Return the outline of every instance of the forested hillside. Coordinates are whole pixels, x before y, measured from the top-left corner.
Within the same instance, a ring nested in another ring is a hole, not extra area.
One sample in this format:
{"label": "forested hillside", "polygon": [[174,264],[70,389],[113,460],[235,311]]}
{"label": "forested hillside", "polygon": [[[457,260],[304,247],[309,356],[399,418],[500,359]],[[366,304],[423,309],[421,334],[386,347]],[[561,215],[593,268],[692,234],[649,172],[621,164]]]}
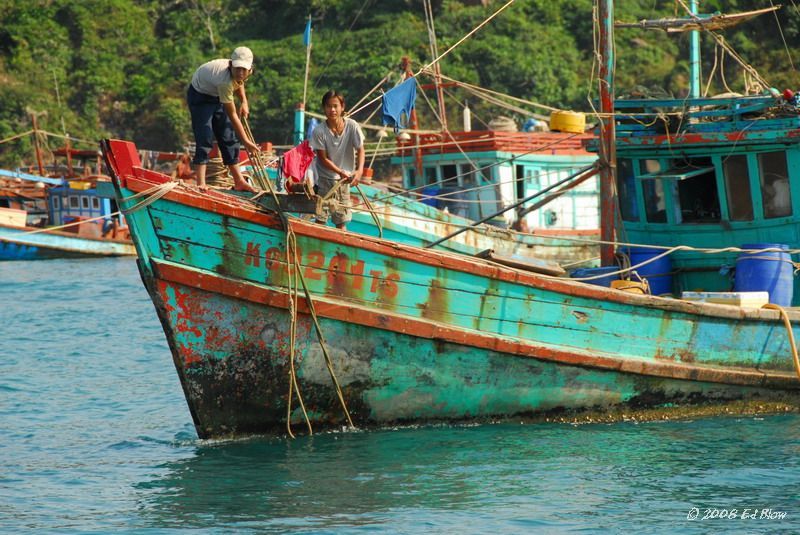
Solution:
{"label": "forested hillside", "polygon": [[[0,140],[30,129],[30,113],[38,114],[41,129],[93,141],[105,136],[128,138],[149,149],[178,150],[191,138],[189,118],[182,98],[194,68],[210,59],[227,56],[240,43],[251,47],[256,55],[255,74],[248,83],[252,114],[251,125],[257,138],[281,144],[291,141],[292,111],[302,98],[305,55],[301,32],[310,14],[314,29],[307,109],[318,111],[318,98],[329,88],[341,89],[354,104],[389,72],[397,80],[400,57],[409,56],[417,68],[431,59],[422,0],[27,0],[0,0]],[[588,110],[593,70],[592,0],[519,0],[440,62],[444,75],[497,91],[552,106]],[[729,43],[775,88],[800,88],[797,64],[800,59],[800,7],[792,0],[776,14],[762,16],[724,33]],[[635,86],[658,87],[677,95],[685,93],[688,79],[687,37],[637,29],[617,29],[617,93],[624,93]],[[444,51],[506,3],[502,1],[434,0],[433,7],[439,51]],[[628,21],[685,14],[679,0],[616,0],[616,19]],[[771,6],[769,0],[701,0],[701,12],[735,12]],[[743,90],[742,69],[729,58],[724,62],[724,79],[716,77],[709,92]],[[0,166],[16,165],[30,155],[29,137],[0,145]],[[714,41],[707,36],[702,39],[704,78],[719,64]],[[504,111],[469,98],[476,117],[475,126]],[[468,97],[452,87],[448,110],[453,122],[461,114],[454,102]],[[435,126],[424,99],[417,99],[424,126]]]}

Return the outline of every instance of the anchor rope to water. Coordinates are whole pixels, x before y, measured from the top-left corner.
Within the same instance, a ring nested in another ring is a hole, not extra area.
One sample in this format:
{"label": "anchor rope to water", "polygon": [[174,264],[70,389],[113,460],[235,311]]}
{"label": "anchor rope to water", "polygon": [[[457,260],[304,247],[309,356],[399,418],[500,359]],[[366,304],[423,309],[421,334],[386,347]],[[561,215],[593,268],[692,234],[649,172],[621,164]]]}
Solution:
{"label": "anchor rope to water", "polygon": [[299,288],[297,284],[297,277],[300,273],[296,243],[296,235],[290,227],[287,232],[287,266],[289,297],[289,306],[291,318],[290,337],[290,350],[289,359],[290,363],[289,378],[289,390],[287,400],[287,419],[286,423],[288,435],[292,438],[296,438],[291,429],[292,397],[295,391],[310,435],[313,435],[312,425],[308,416],[297,379],[295,365],[296,332],[297,326],[297,311]]}
{"label": "anchor rope to water", "polygon": [[771,303],[767,303],[761,307],[765,309],[778,310],[787,332],[790,346],[796,374],[800,379],[800,360],[794,335],[790,320],[786,311],[782,306]]}
{"label": "anchor rope to water", "polygon": [[335,373],[333,366],[332,360],[328,352],[327,345],[322,329],[319,323],[318,318],[310,291],[300,268],[300,265],[295,254],[294,260],[297,267],[296,275],[302,285],[310,315],[314,323],[317,335],[325,360],[326,364],[337,394],[340,403],[349,425],[351,428],[355,428],[350,415],[342,390]]}

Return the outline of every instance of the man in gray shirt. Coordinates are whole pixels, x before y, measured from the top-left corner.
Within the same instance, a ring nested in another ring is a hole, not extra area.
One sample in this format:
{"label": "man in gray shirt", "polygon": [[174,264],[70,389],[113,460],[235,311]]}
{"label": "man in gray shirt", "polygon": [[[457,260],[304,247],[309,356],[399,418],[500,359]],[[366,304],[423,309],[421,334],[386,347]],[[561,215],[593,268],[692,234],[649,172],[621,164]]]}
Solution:
{"label": "man in gray shirt", "polygon": [[357,185],[363,174],[365,157],[364,136],[358,124],[354,120],[344,117],[345,102],[343,96],[335,91],[329,91],[323,96],[322,104],[326,119],[313,130],[310,140],[310,147],[316,151],[315,171],[318,196],[324,196],[333,189],[337,188],[332,197],[336,201],[334,210],[325,209],[324,219],[317,218],[317,223],[326,224],[329,217],[338,228],[346,229],[346,223],[352,219],[350,208],[350,185]]}

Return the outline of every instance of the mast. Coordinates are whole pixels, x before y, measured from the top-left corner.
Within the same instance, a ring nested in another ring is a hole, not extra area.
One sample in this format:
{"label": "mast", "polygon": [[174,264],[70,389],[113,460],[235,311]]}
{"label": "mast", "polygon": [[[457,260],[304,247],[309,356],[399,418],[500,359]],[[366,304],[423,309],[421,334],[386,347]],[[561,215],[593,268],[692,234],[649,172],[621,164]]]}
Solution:
{"label": "mast", "polygon": [[613,12],[614,12],[613,0],[598,0],[598,7],[600,46],[600,67],[599,90],[601,119],[600,120],[600,140],[599,145],[600,169],[600,196],[601,214],[600,218],[601,240],[608,243],[601,244],[601,266],[608,266],[614,264],[614,247],[611,243],[615,238],[614,228],[617,209],[617,202],[615,193],[616,175],[615,127],[614,114],[614,50],[613,46],[614,34]]}
{"label": "mast", "polygon": [[45,176],[41,150],[40,146],[37,116],[37,112],[30,112],[32,121],[34,146],[39,175],[41,176]]}
{"label": "mast", "polygon": [[430,0],[425,0],[425,6],[426,20],[429,36],[429,44],[432,56],[434,76],[434,82],[437,99],[438,114],[440,119],[442,132],[448,132],[446,112],[442,84],[438,47],[435,30],[432,6]]}
{"label": "mast", "polygon": [[[690,33],[690,87],[689,98],[699,98],[700,94],[700,68],[699,35],[699,31],[693,29]],[[697,16],[698,9],[697,0],[690,0],[690,12],[693,17]]]}
{"label": "mast", "polygon": [[[412,138],[414,141],[414,147],[412,150],[414,155],[415,169],[415,173],[419,180],[424,180],[423,174],[422,155],[420,144],[420,138],[419,134],[415,132]],[[401,59],[401,69],[404,73],[405,79],[413,77],[413,72],[411,68],[411,61],[409,57],[403,56]],[[412,108],[409,119],[409,125],[413,131],[418,131],[418,123],[416,109]]]}

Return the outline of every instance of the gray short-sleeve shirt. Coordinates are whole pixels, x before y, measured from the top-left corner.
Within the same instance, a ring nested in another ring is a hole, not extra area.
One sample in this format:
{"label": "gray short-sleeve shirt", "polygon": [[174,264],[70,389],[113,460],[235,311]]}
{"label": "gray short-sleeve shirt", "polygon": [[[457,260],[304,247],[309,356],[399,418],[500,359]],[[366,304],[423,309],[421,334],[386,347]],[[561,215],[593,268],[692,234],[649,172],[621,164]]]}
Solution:
{"label": "gray short-sleeve shirt", "polygon": [[[334,162],[336,166],[348,172],[355,172],[356,164],[355,150],[363,146],[364,136],[358,123],[350,118],[346,118],[342,135],[336,136],[323,120],[313,131],[310,140],[310,147],[315,150],[325,150],[329,159]],[[318,157],[315,161],[315,170],[317,183],[325,192],[335,183],[338,177],[335,173],[322,165]]]}

